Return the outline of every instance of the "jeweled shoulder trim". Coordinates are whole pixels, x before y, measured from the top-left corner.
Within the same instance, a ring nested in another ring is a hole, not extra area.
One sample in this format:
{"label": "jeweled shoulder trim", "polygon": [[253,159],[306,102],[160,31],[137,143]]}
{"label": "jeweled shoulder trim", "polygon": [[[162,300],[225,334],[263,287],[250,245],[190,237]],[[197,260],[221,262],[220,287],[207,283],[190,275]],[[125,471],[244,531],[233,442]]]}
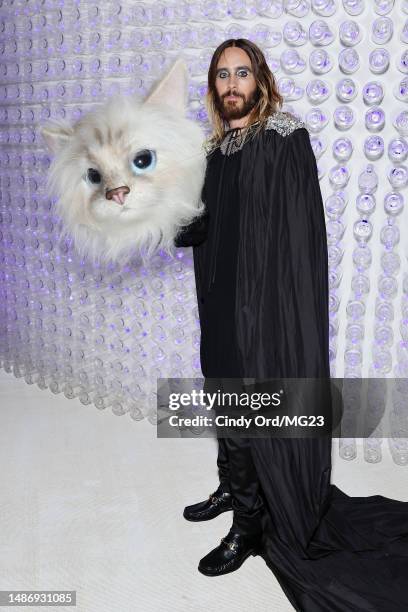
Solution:
{"label": "jeweled shoulder trim", "polygon": [[299,119],[291,113],[281,111],[277,111],[269,116],[266,122],[265,129],[273,129],[283,136],[287,136],[291,133],[298,128],[307,128],[305,122]]}
{"label": "jeweled shoulder trim", "polygon": [[206,155],[207,156],[220,146],[219,145],[219,144],[210,143],[207,141],[206,140],[203,144],[203,148]]}

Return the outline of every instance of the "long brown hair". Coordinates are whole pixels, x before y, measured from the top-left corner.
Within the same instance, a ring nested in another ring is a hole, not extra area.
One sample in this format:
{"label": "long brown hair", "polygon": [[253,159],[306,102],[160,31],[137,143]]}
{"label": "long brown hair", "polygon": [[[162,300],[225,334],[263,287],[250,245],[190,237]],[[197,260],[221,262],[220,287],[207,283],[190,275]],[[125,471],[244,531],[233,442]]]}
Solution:
{"label": "long brown hair", "polygon": [[208,115],[214,130],[206,142],[206,146],[210,149],[221,141],[224,135],[225,129],[225,122],[218,110],[215,101],[217,94],[215,84],[217,69],[217,65],[220,57],[224,50],[229,47],[238,47],[244,50],[248,55],[251,61],[252,68],[258,89],[258,100],[248,116],[248,124],[260,121],[259,128],[261,129],[268,116],[282,107],[284,99],[279,92],[277,86],[274,76],[268,66],[264,55],[260,48],[248,39],[240,38],[236,39],[232,38],[226,40],[217,47],[212,57],[209,68],[208,75],[208,88],[205,100]]}

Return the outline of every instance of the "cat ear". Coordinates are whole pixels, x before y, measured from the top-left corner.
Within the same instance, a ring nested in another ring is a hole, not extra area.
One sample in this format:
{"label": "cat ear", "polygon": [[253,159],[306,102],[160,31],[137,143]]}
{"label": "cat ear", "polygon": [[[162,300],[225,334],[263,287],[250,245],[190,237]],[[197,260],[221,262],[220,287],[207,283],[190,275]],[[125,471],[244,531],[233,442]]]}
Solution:
{"label": "cat ear", "polygon": [[67,123],[62,121],[57,121],[55,122],[50,122],[44,125],[40,130],[40,132],[49,150],[55,154],[65,146],[73,134],[74,132],[73,127]]}
{"label": "cat ear", "polygon": [[170,106],[174,109],[183,113],[185,112],[187,102],[188,74],[188,69],[183,59],[178,58],[171,68],[144,101],[143,105],[156,104],[165,104]]}

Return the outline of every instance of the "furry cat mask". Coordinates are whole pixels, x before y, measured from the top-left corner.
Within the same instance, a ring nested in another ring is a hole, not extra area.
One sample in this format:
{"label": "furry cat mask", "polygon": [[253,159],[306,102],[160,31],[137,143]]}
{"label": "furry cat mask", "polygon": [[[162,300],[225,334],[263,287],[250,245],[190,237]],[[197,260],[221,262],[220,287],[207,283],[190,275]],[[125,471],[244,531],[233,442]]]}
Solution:
{"label": "furry cat mask", "polygon": [[54,155],[47,179],[47,190],[58,198],[56,206],[67,234],[71,235],[79,253],[101,261],[124,261],[136,250],[143,260],[149,259],[159,248],[173,254],[174,239],[181,227],[203,213],[205,208],[200,196],[205,172],[205,156],[202,130],[198,125],[185,117],[188,79],[186,65],[178,59],[171,69],[142,104],[132,96],[118,96],[83,117],[72,126],[64,121],[50,122],[42,128],[42,134],[49,149]]}

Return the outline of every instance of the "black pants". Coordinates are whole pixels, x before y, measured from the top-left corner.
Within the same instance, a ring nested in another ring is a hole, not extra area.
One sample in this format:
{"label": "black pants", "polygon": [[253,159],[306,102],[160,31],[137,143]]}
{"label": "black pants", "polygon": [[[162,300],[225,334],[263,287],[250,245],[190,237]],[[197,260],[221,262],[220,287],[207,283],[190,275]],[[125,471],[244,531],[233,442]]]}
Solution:
{"label": "black pants", "polygon": [[[261,486],[257,476],[248,439],[239,437],[229,438],[218,437],[218,451],[217,464],[221,490],[230,492],[232,496],[233,518],[233,529],[243,534],[251,534],[258,533],[261,529],[261,515],[263,507],[263,502]],[[214,392],[217,388],[223,391],[234,391],[239,388],[238,379],[212,379],[206,382],[206,390]],[[222,431],[217,427],[217,433]]]}
{"label": "black pants", "polygon": [[253,462],[248,439],[240,438],[218,438],[218,452],[217,463],[221,488],[231,493],[232,497],[233,517],[233,529],[243,534],[258,533],[261,528],[260,520],[263,503],[261,490]]}

